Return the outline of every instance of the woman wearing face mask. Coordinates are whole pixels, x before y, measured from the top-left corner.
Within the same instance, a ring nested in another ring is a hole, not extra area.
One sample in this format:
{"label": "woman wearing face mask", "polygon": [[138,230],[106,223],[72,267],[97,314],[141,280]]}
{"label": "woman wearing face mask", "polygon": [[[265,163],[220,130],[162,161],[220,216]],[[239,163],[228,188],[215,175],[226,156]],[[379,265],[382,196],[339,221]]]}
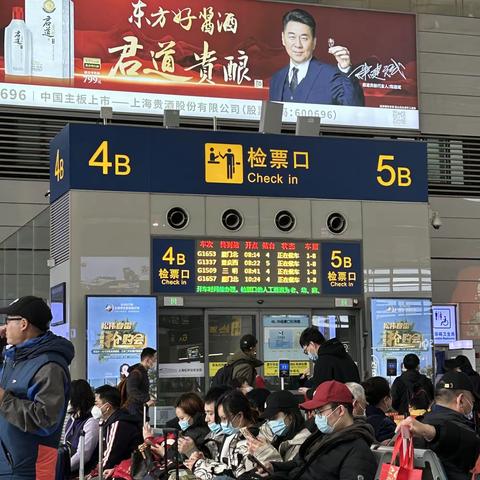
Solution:
{"label": "woman wearing face mask", "polygon": [[370,447],[374,439],[371,433],[371,427],[364,422],[355,420],[353,416],[353,398],[351,393],[345,385],[336,381],[326,381],[316,389],[312,399],[299,406],[304,409],[315,412],[315,423],[319,431],[309,436],[301,446],[294,460],[286,462],[268,462],[264,464],[275,477],[292,479],[301,476],[302,480],[326,480],[355,479],[363,477],[364,480],[374,480],[377,464]]}
{"label": "woman wearing face mask", "polygon": [[256,468],[252,461],[247,456],[248,452],[246,435],[258,435],[259,429],[255,426],[258,420],[256,412],[252,409],[248,400],[238,389],[225,393],[218,401],[217,410],[219,419],[225,438],[220,453],[218,461],[208,460],[200,453],[194,453],[185,464],[199,478],[203,480],[210,480],[216,477],[237,477]]}
{"label": "woman wearing face mask", "polygon": [[368,379],[362,383],[365,390],[366,399],[368,404],[366,409],[367,421],[374,429],[376,441],[380,443],[390,440],[395,435],[396,423],[385,414],[390,411],[392,407],[392,400],[389,383],[385,378],[376,376]]}
{"label": "woman wearing face mask", "polygon": [[84,455],[85,463],[85,472],[90,471],[93,467],[98,459],[96,454],[98,443],[98,436],[99,424],[98,419],[92,417],[91,411],[96,399],[89,384],[84,380],[76,380],[71,382],[70,401],[68,412],[70,415],[65,428],[65,442],[69,447],[71,457],[70,460],[72,475],[77,476],[80,463],[79,445],[82,429],[85,433],[85,451]]}
{"label": "woman wearing face mask", "polygon": [[270,394],[266,401],[266,407],[262,417],[267,420],[260,428],[261,434],[256,438],[248,438],[249,453],[253,454],[262,464],[268,461],[290,461],[295,457],[304,441],[310,436],[310,432],[305,426],[305,420],[298,406],[298,402],[293,394],[288,391],[280,391]]}
{"label": "woman wearing face mask", "polygon": [[216,413],[216,403],[221,396],[232,389],[227,386],[219,386],[217,387],[212,387],[207,393],[204,400],[204,404],[205,422],[208,427],[209,431],[203,440],[203,444],[197,444],[191,437],[183,437],[179,438],[179,451],[188,458],[195,452],[202,452],[208,458],[217,460],[222,443],[225,436],[220,425],[220,420]]}
{"label": "woman wearing face mask", "polygon": [[176,414],[178,421],[178,426],[180,430],[179,447],[180,453],[187,453],[189,447],[193,445],[203,446],[205,438],[209,431],[209,429],[205,421],[204,414],[204,402],[196,393],[190,392],[181,395],[177,401],[175,406]]}

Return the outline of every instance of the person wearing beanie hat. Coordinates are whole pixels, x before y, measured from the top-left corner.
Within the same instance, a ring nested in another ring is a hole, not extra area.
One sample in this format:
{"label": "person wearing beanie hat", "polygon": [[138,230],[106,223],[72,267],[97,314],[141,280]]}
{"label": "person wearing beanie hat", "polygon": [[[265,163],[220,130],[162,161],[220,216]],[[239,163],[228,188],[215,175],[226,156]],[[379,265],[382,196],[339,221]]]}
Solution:
{"label": "person wearing beanie hat", "polygon": [[71,342],[50,332],[49,327],[52,316],[49,306],[40,298],[33,296],[25,296],[0,309],[0,314],[6,315],[5,324],[0,327],[0,337],[6,338],[7,344],[2,372],[0,376],[0,441],[3,448],[0,457],[0,478],[19,479],[29,479],[40,478],[43,472],[55,472],[58,448],[69,398],[70,382],[69,366],[74,356],[74,349]]}
{"label": "person wearing beanie hat", "polygon": [[414,447],[432,450],[437,454],[444,468],[448,480],[470,480],[472,476],[471,472],[480,454],[480,437],[475,431],[473,422],[474,406],[479,400],[468,376],[461,372],[451,371],[443,376],[436,386],[435,401],[430,413],[426,414],[421,422],[411,417],[403,420],[397,428],[397,432],[401,427],[409,428],[415,439]]}
{"label": "person wearing beanie hat", "polygon": [[309,436],[301,446],[294,460],[287,462],[266,462],[265,466],[272,473],[274,478],[289,480],[299,479],[304,480],[337,480],[362,478],[366,480],[374,480],[377,464],[370,447],[374,440],[371,427],[362,420],[356,420],[353,416],[353,398],[352,394],[345,384],[333,380],[324,382],[317,387],[311,400],[300,404],[300,408],[315,412],[315,420],[318,430]]}
{"label": "person wearing beanie hat", "polygon": [[232,380],[234,380],[241,385],[246,383],[249,386],[248,391],[252,390],[255,385],[255,381],[257,374],[256,368],[260,368],[264,363],[256,358],[258,340],[251,334],[246,334],[241,337],[240,342],[240,350],[238,351],[228,360],[227,365],[233,365]]}

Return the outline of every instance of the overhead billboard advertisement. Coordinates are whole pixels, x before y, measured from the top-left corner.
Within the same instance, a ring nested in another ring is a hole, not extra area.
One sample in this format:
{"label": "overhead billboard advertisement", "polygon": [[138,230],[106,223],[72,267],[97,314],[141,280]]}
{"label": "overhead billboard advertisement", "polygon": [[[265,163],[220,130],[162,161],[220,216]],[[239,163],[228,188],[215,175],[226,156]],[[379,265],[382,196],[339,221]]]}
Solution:
{"label": "overhead billboard advertisement", "polygon": [[284,122],[294,122],[297,116],[319,116],[324,124],[418,129],[418,113],[415,16],[410,14],[375,12],[252,0],[206,2],[201,0],[102,0],[101,8],[92,0],[4,0],[0,14],[3,46],[0,50],[0,102],[4,104],[94,110],[110,105],[117,112],[161,114],[166,109],[177,109],[185,116],[256,120],[260,118],[261,100],[285,101]]}
{"label": "overhead billboard advertisement", "polygon": [[156,325],[157,319],[156,298],[151,296],[87,296],[87,379],[93,388],[107,383],[116,385],[129,367],[139,362],[142,350],[146,347],[156,348]]}
{"label": "overhead billboard advertisement", "polygon": [[372,334],[372,372],[374,376],[393,377],[402,374],[402,364],[404,356],[410,353],[416,354],[420,359],[420,371],[429,376],[433,376],[432,345],[432,324],[431,301],[427,299],[372,299],[371,304]]}

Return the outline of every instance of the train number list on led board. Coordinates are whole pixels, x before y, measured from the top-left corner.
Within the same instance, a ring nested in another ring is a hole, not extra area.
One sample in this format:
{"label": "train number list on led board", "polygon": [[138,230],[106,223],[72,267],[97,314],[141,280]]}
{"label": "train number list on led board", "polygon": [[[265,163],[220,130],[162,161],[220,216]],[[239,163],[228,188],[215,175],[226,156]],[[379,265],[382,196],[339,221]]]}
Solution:
{"label": "train number list on led board", "polygon": [[[286,241],[231,239],[164,239],[154,238],[152,242],[152,281],[153,291],[157,293],[171,293],[176,292],[206,294],[261,294],[284,295],[321,295],[322,275],[320,266],[322,243],[313,241]],[[355,270],[355,282],[336,282],[328,293],[345,292],[356,293],[361,283],[360,258],[351,260],[350,268]],[[331,276],[326,265],[324,274]],[[336,255],[341,255],[341,250],[336,250]]]}

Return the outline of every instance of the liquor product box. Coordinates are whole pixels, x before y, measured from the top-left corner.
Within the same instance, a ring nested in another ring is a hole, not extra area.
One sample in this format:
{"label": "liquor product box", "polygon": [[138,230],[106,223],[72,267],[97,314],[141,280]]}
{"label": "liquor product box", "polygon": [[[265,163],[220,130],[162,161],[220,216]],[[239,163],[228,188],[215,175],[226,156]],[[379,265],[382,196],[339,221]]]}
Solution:
{"label": "liquor product box", "polygon": [[74,55],[73,51],[74,45],[74,37],[73,4],[72,0],[25,0],[25,18],[26,24],[32,35],[32,76],[52,78],[73,78],[74,73],[73,69]]}

